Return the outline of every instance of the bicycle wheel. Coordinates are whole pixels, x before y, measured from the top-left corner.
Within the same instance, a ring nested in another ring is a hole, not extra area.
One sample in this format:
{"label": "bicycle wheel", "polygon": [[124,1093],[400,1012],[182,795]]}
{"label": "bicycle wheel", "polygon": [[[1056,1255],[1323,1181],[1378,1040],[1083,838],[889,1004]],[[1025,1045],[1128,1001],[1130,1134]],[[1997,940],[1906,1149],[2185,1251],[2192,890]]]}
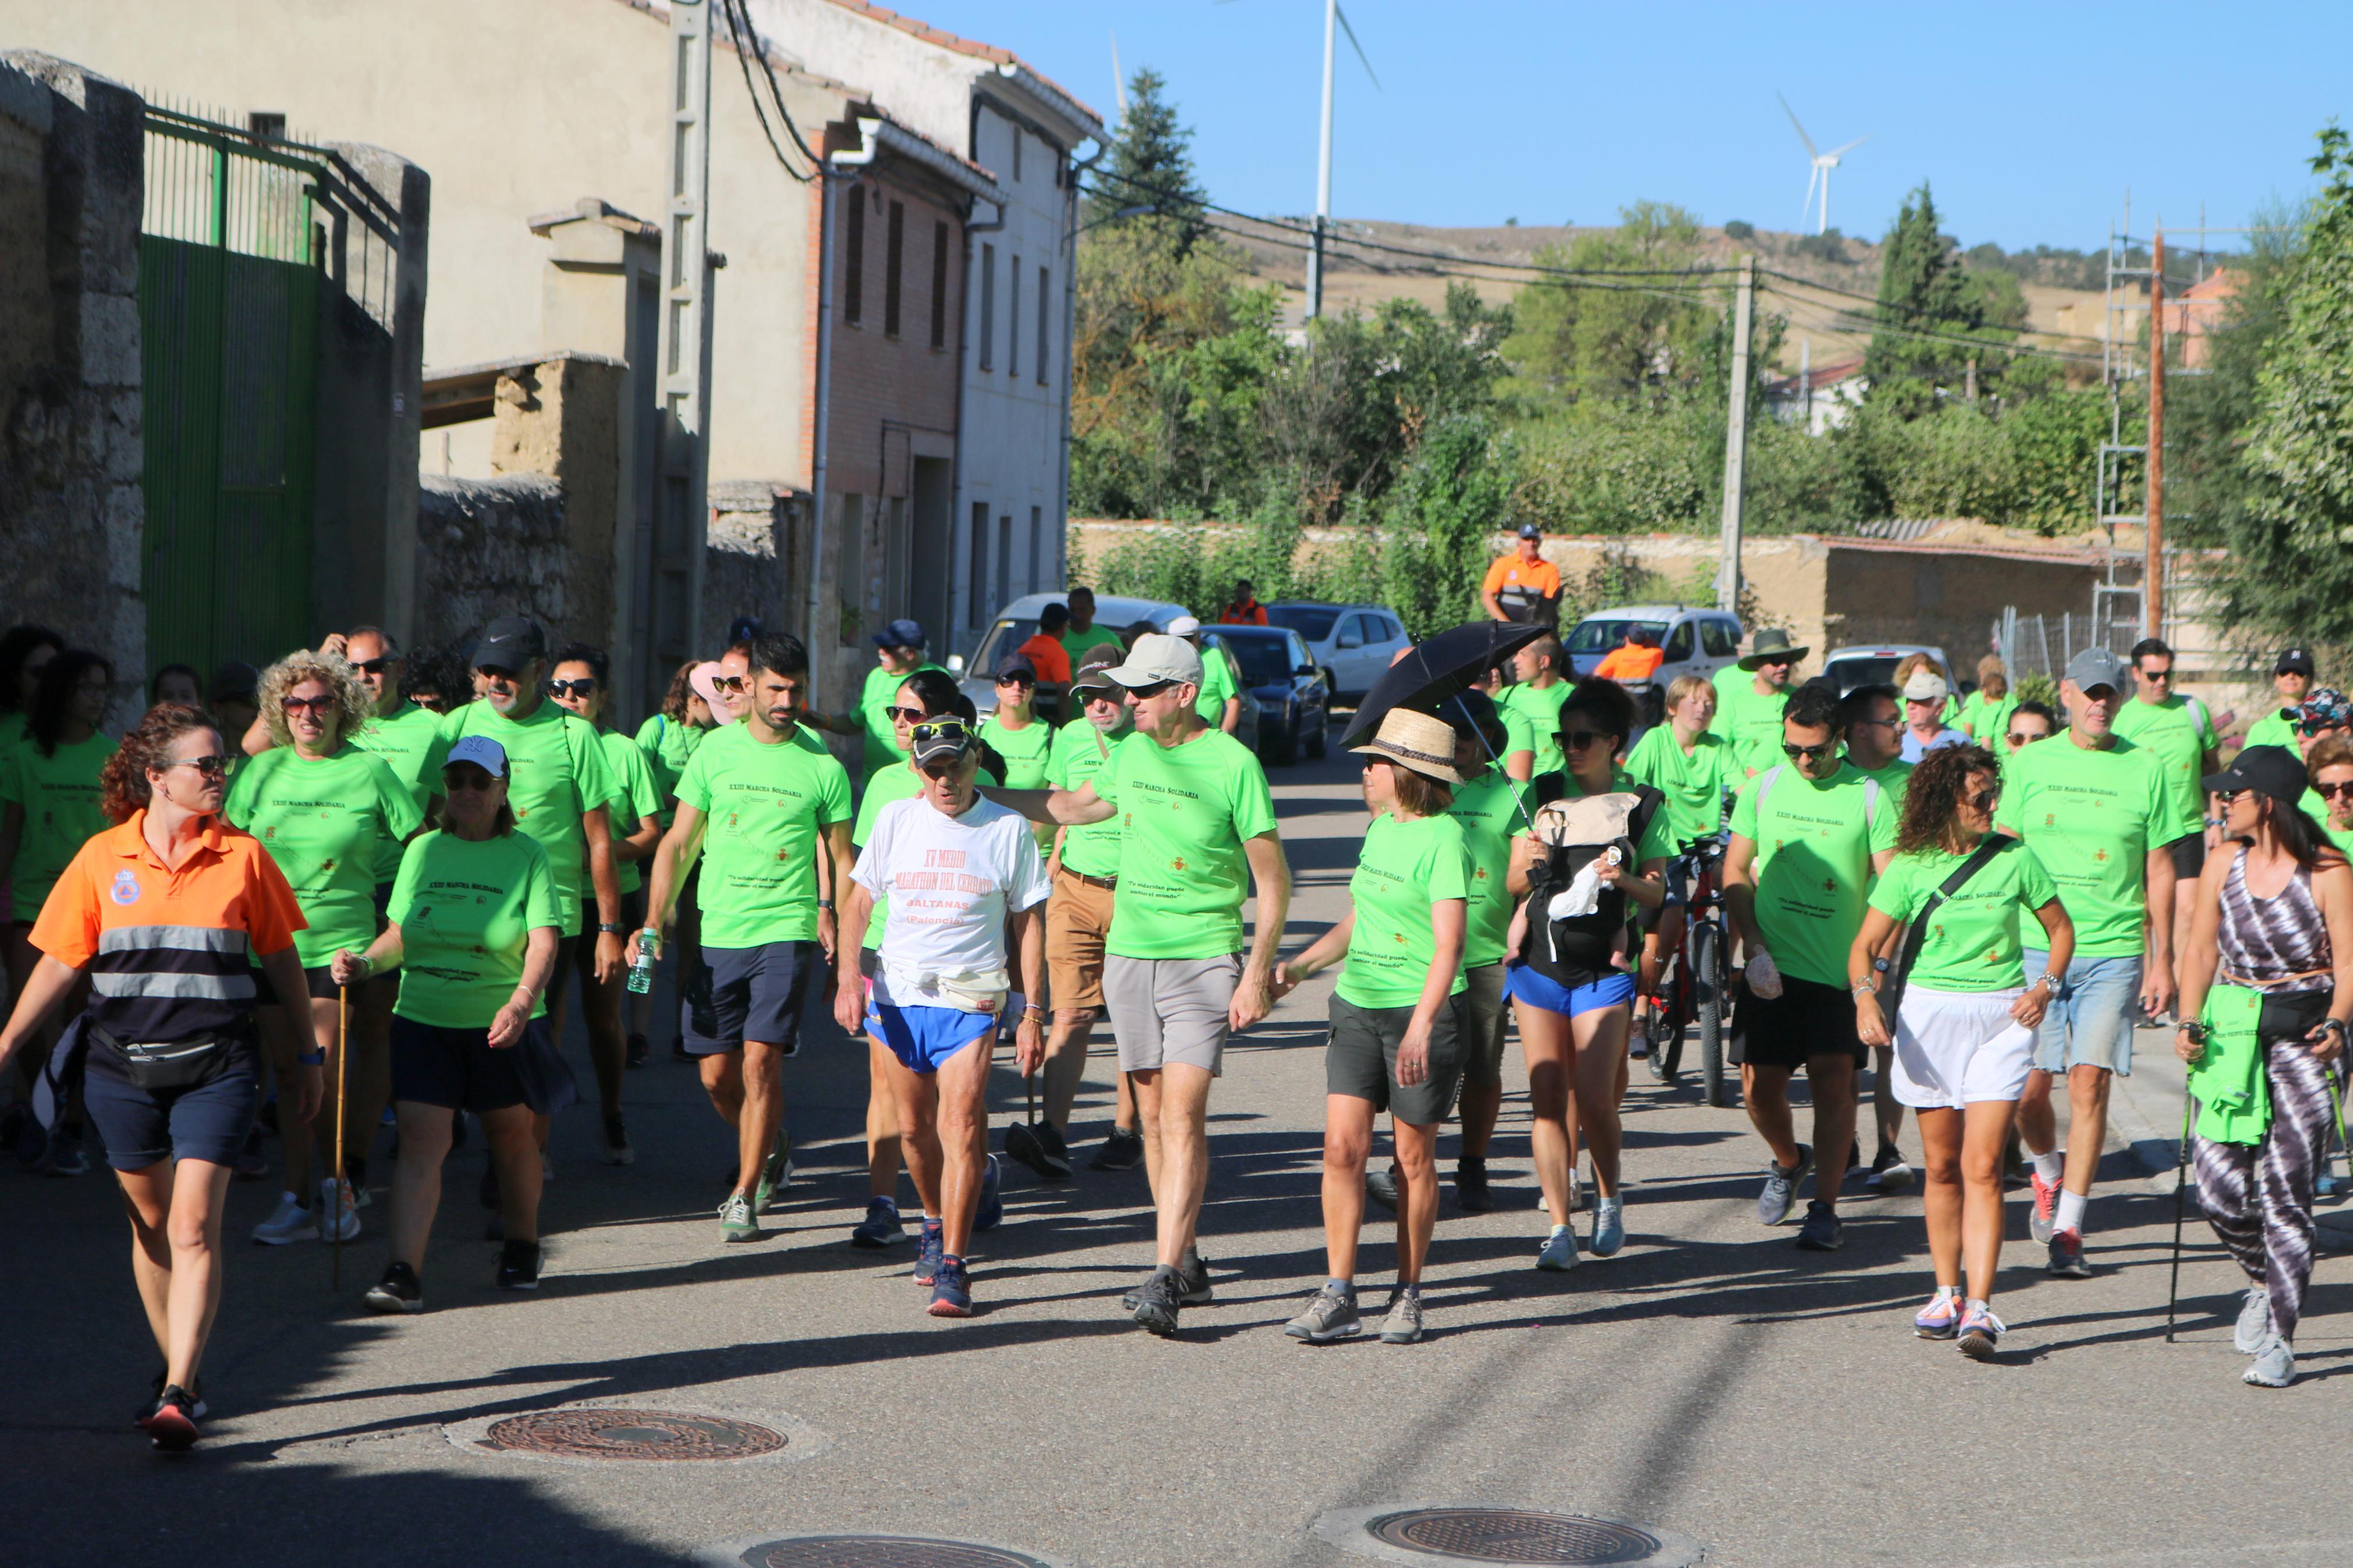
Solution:
{"label": "bicycle wheel", "polygon": [[1656,998],[1647,1023],[1649,1048],[1648,1062],[1654,1080],[1671,1085],[1678,1080],[1686,1017],[1690,1005],[1688,973],[1680,962]]}
{"label": "bicycle wheel", "polygon": [[1693,982],[1695,987],[1703,1089],[1707,1105],[1720,1108],[1726,1104],[1724,1072],[1725,1005],[1726,992],[1722,974],[1722,931],[1713,921],[1695,922],[1691,931]]}

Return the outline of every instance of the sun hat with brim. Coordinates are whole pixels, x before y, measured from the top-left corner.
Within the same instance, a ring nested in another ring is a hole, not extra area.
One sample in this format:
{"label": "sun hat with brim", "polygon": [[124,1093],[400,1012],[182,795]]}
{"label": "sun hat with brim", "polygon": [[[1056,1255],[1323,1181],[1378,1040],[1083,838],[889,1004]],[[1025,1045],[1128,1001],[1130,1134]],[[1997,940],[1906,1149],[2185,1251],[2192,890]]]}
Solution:
{"label": "sun hat with brim", "polygon": [[1451,785],[1463,782],[1453,765],[1454,727],[1429,714],[1394,708],[1384,719],[1372,740],[1349,749],[1356,753],[1378,756],[1422,775]]}
{"label": "sun hat with brim", "polygon": [[1181,637],[1164,633],[1147,633],[1138,637],[1122,663],[1108,671],[1109,679],[1124,688],[1135,689],[1171,681],[1198,685],[1204,677],[1200,652]]}
{"label": "sun hat with brim", "polygon": [[505,777],[508,771],[508,758],[504,748],[499,742],[487,736],[470,734],[453,744],[444,759],[444,767],[462,763],[470,763],[479,767],[492,777]]}
{"label": "sun hat with brim", "polygon": [[2242,749],[2227,770],[2201,778],[2201,788],[2212,795],[2251,790],[2285,804],[2296,804],[2310,786],[2306,768],[2293,750],[2274,745],[2258,745]]}
{"label": "sun hat with brim", "polygon": [[1787,632],[1780,630],[1760,630],[1752,637],[1751,651],[1738,660],[1738,667],[1745,671],[1755,672],[1764,662],[1786,659],[1794,663],[1805,658],[1810,651],[1810,647],[1791,645]]}

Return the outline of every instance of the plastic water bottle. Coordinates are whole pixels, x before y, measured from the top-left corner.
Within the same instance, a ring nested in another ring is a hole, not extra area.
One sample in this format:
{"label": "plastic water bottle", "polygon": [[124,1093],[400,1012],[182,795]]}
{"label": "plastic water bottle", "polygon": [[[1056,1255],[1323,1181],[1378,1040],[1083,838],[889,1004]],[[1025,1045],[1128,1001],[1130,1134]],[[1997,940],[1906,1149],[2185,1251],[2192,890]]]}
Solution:
{"label": "plastic water bottle", "polygon": [[638,935],[628,971],[627,988],[628,992],[639,994],[649,994],[652,987],[656,964],[655,939],[650,931],[641,930]]}

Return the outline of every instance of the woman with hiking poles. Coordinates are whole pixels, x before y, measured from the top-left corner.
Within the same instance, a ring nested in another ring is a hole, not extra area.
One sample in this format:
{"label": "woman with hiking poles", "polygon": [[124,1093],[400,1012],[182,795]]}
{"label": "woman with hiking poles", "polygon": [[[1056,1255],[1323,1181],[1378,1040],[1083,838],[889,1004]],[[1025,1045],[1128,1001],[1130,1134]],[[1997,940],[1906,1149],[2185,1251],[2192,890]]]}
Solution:
{"label": "woman with hiking poles", "polygon": [[[2006,1330],[1990,1308],[2003,1230],[2001,1187],[2003,1152],[2032,1060],[2034,1034],[2073,954],[2075,934],[2048,871],[2023,843],[1991,830],[2000,789],[1994,756],[1981,745],[1959,744],[1926,752],[1909,778],[1894,858],[1877,880],[1848,962],[1860,1037],[1869,1047],[1893,1046],[1892,1083],[1896,1100],[1916,1113],[1925,1155],[1924,1207],[1936,1279],[1936,1292],[1915,1318],[1915,1333],[1925,1340],[1955,1339],[1972,1360],[1989,1360]],[[2039,923],[2050,957],[2046,968],[2023,985],[2024,916]],[[1901,925],[1905,934],[1892,977],[1899,1000],[1876,989],[1875,966]]]}
{"label": "woman with hiking poles", "polygon": [[2218,1236],[2250,1280],[2237,1321],[2234,1346],[2253,1358],[2242,1379],[2252,1386],[2284,1387],[2295,1379],[2293,1342],[2315,1253],[2314,1179],[2329,1135],[2337,1068],[2353,1015],[2353,875],[2345,858],[2298,805],[2308,784],[2306,765],[2283,746],[2243,749],[2229,769],[2200,782],[2221,804],[2223,837],[2232,850],[2210,855],[2197,889],[2190,938],[2181,967],[2177,1054],[2190,1066],[2187,1090],[2200,1106],[2193,1151],[2199,1199]]}

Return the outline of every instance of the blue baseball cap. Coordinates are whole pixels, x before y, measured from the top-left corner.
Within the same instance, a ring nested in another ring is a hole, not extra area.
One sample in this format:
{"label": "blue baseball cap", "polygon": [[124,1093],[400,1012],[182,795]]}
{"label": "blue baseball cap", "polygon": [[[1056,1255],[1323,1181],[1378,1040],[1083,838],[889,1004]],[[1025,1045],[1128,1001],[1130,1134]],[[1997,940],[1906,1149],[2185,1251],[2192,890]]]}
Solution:
{"label": "blue baseball cap", "polygon": [[919,649],[925,647],[926,639],[921,625],[913,619],[902,618],[891,622],[880,631],[871,635],[871,641],[878,647],[906,647]]}

